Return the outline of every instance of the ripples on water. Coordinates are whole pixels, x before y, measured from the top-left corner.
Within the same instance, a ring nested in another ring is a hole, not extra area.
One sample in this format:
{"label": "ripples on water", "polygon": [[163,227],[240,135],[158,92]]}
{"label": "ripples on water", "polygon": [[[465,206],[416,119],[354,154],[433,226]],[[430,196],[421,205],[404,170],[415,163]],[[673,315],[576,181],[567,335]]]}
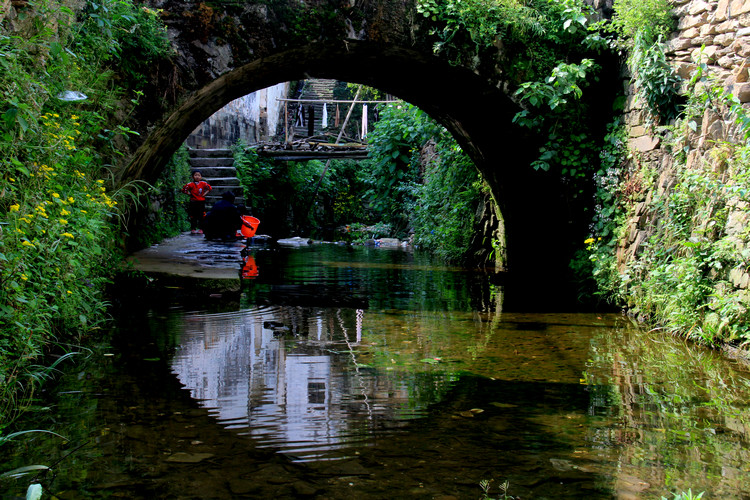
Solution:
{"label": "ripples on water", "polygon": [[[431,265],[402,252],[327,247],[255,254],[258,276],[243,282],[241,293],[219,297],[207,290],[199,303],[169,293],[186,285],[160,289],[158,294],[125,311],[111,354],[66,380],[83,391],[61,389],[52,402],[58,409],[53,419],[70,427],[52,429],[73,436],[68,446],[51,441],[39,448],[39,460],[61,460],[58,475],[46,484],[62,498],[86,498],[113,495],[137,498],[479,498],[479,481],[492,479],[495,496],[498,482],[510,480],[510,493],[525,498],[658,498],[680,490],[707,491],[706,498],[749,498],[750,492],[749,413],[750,387],[746,369],[713,353],[670,338],[642,332],[618,315],[574,314],[525,314],[502,311],[502,289],[483,273]],[[80,443],[75,462],[63,458]]]}
{"label": "ripples on water", "polygon": [[[292,307],[256,307],[232,313],[216,314],[192,314],[185,317],[185,328],[170,366],[178,379],[220,424],[256,439],[260,446],[277,448],[297,461],[347,456],[355,446],[366,444],[373,436],[395,426],[398,421],[416,418],[424,414],[426,402],[410,402],[408,381],[395,377],[379,376],[364,362],[371,354],[362,338],[364,310],[321,309]],[[442,387],[445,382],[436,377],[433,383]],[[346,453],[333,453],[343,448],[350,450]]]}

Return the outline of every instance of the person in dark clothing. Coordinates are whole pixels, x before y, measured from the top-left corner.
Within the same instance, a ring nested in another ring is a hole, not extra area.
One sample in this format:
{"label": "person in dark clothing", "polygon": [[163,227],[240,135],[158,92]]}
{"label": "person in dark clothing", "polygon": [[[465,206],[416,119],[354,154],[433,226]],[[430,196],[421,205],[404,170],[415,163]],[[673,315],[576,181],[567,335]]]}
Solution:
{"label": "person in dark clothing", "polygon": [[241,212],[234,204],[235,196],[233,192],[230,191],[223,194],[221,200],[214,204],[210,211],[206,215],[203,222],[203,231],[206,239],[235,239],[236,233],[244,223]]}

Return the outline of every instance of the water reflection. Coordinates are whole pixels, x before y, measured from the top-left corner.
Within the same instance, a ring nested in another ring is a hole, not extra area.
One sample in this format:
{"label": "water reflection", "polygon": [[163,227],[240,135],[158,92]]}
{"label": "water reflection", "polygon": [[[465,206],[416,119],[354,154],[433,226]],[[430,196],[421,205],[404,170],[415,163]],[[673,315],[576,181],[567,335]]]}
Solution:
{"label": "water reflection", "polygon": [[[358,498],[479,498],[481,480],[510,481],[510,494],[524,498],[671,498],[674,491],[706,491],[705,498],[750,498],[750,384],[747,368],[711,351],[641,330],[619,315],[571,314],[523,314],[500,310],[497,290],[479,273],[438,267],[401,252],[371,253],[331,247],[288,252],[259,252],[254,256],[260,273],[235,294],[219,294],[209,282],[204,289],[181,281],[161,288],[125,306],[111,347],[68,375],[46,406],[53,408],[47,421],[30,423],[26,428],[46,428],[71,438],[66,445],[59,440],[23,442],[18,457],[6,458],[6,470],[35,463],[54,464],[57,474],[44,479],[45,489],[60,498]],[[340,303],[354,299],[368,307],[343,307]],[[8,494],[24,495],[20,486]]]}
{"label": "water reflection", "polygon": [[[368,347],[362,343],[363,310],[341,309],[322,309],[278,306],[252,308],[229,314],[193,314],[186,316],[180,342],[171,364],[173,372],[196,400],[213,414],[222,425],[257,439],[262,446],[274,447],[298,460],[346,457],[355,444],[361,446],[379,433],[392,431],[399,426],[398,422],[418,417],[432,400],[415,400],[404,379],[381,374],[365,365],[360,358],[368,354]],[[432,383],[445,384],[444,377],[438,376]]]}
{"label": "water reflection", "polygon": [[706,491],[709,498],[750,498],[750,375],[746,364],[727,359],[718,352],[681,342],[677,339],[631,329],[620,329],[591,340],[591,356],[584,374],[591,391],[590,414],[608,419],[609,426],[591,426],[587,437],[604,456],[601,461],[610,462],[618,472],[615,485],[618,491],[638,478],[644,489],[663,485],[671,490]]}

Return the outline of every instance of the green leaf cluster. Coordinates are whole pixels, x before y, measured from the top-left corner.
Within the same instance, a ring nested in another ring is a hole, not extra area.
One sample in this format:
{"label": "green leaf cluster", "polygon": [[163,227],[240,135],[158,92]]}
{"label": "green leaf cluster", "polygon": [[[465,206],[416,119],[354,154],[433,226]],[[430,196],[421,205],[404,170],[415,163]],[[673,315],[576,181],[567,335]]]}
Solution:
{"label": "green leaf cluster", "polygon": [[[289,232],[348,224],[354,222],[373,222],[370,210],[362,196],[365,189],[364,173],[356,161],[333,160],[327,165],[317,160],[298,162],[280,162],[260,157],[254,149],[239,144],[235,149],[235,163],[247,206],[256,216],[263,218],[266,227],[272,226],[280,234],[286,236]],[[287,218],[280,214],[291,214]]]}
{"label": "green leaf cluster", "polygon": [[457,261],[466,257],[474,227],[474,217],[480,200],[481,180],[474,164],[445,129],[422,111],[410,104],[385,106],[370,138],[371,156],[369,170],[370,189],[367,194],[372,204],[394,228],[395,233],[403,235],[407,231],[413,232],[415,245],[450,261]]}
{"label": "green leaf cluster", "polygon": [[636,36],[634,46],[628,64],[633,78],[633,82],[639,97],[645,101],[651,122],[656,125],[667,123],[678,115],[679,110],[678,97],[679,87],[681,80],[667,61],[664,52],[663,44],[656,42],[649,42],[645,31],[639,31]]}
{"label": "green leaf cluster", "polygon": [[661,38],[665,38],[676,28],[676,21],[672,11],[672,6],[668,0],[615,0],[614,5],[614,14],[610,24],[603,27],[609,31],[614,32],[618,37],[618,45],[625,48],[632,48],[638,36],[643,36],[648,44],[652,44]]}
{"label": "green leaf cluster", "polygon": [[[137,103],[138,93],[128,102],[122,98],[126,95],[112,68],[121,69],[116,58],[125,54],[122,41],[129,38],[135,43],[148,43],[134,23],[142,23],[143,10],[127,2],[119,2],[116,9],[95,9],[97,17],[86,17],[79,23],[69,7],[53,0],[31,1],[21,14],[27,16],[20,31],[9,31],[7,23],[0,27],[0,280],[0,425],[0,431],[12,423],[41,380],[33,366],[54,344],[70,342],[94,331],[107,320],[105,291],[122,257],[121,237],[126,214],[123,207],[143,192],[138,184],[115,190],[110,169],[134,132],[121,123]],[[85,97],[81,102],[67,102],[57,97],[62,91],[76,91]]]}

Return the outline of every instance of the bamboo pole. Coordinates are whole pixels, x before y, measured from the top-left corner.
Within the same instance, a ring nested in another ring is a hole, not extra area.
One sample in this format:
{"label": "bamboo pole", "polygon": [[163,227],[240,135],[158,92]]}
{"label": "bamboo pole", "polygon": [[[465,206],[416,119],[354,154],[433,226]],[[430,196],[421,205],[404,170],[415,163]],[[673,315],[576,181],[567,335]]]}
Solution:
{"label": "bamboo pole", "polygon": [[372,104],[397,103],[404,102],[401,100],[362,100],[358,101],[354,100],[315,99],[297,99],[281,98],[277,98],[277,101],[282,102],[310,103],[349,103]]}
{"label": "bamboo pole", "polygon": [[285,144],[287,144],[289,140],[289,135],[288,130],[289,126],[288,115],[288,104],[286,101],[284,104],[284,115],[285,119],[284,123],[285,139]]}

